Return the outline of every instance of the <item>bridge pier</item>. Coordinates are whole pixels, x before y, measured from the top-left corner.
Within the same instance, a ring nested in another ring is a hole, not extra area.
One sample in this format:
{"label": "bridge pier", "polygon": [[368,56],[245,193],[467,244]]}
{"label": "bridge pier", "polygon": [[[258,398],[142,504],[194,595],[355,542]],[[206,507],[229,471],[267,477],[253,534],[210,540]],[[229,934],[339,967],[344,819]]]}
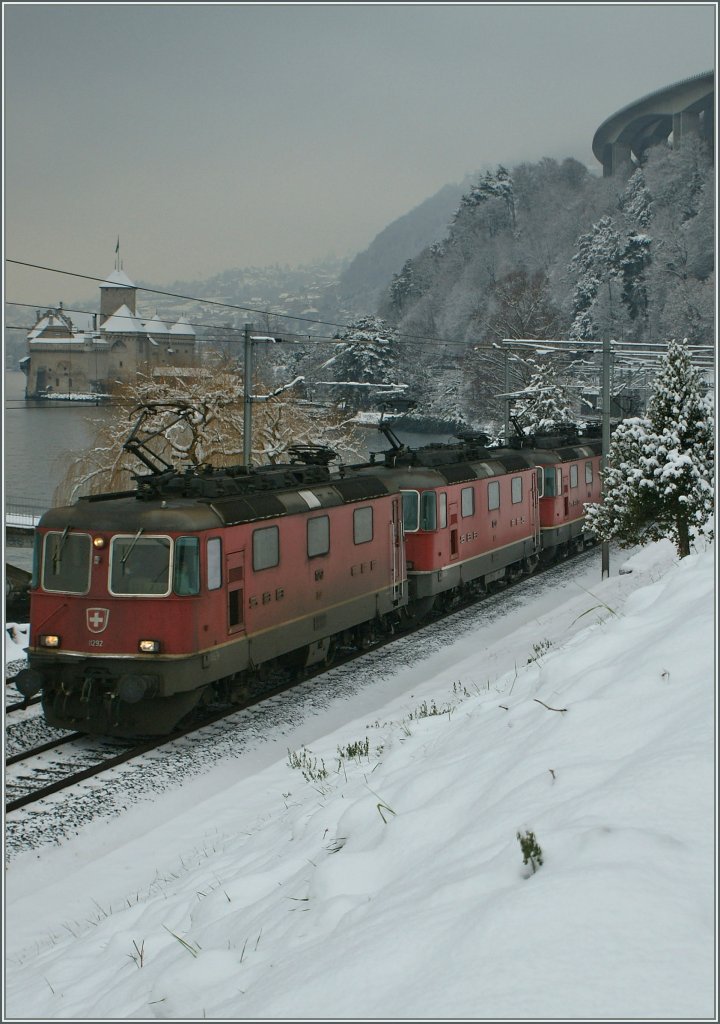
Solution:
{"label": "bridge pier", "polygon": [[606,144],[603,151],[603,177],[610,177],[625,170],[626,172],[632,168],[631,149],[630,145],[623,142],[617,141],[615,142]]}
{"label": "bridge pier", "polygon": [[673,148],[676,149],[680,147],[684,138],[691,135],[695,136],[699,136],[700,132],[700,115],[698,111],[692,110],[684,110],[672,115]]}

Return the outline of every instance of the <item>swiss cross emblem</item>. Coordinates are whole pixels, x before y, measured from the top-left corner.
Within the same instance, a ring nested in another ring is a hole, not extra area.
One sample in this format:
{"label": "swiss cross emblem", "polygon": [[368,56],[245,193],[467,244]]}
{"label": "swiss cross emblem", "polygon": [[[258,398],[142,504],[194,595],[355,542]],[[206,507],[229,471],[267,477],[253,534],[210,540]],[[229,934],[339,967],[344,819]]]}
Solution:
{"label": "swiss cross emblem", "polygon": [[109,609],[96,607],[86,609],[86,620],[88,629],[94,633],[100,633],[104,631],[108,624],[109,618]]}

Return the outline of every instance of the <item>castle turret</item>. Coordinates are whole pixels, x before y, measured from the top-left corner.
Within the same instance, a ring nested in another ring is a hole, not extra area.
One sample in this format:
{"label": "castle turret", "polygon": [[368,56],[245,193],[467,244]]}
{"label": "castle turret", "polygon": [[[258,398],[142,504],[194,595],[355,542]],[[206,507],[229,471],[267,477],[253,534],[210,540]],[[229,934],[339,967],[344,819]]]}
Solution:
{"label": "castle turret", "polygon": [[100,286],[101,297],[100,310],[100,321],[101,325],[124,305],[132,314],[136,314],[136,287],[123,271],[119,269],[114,269]]}

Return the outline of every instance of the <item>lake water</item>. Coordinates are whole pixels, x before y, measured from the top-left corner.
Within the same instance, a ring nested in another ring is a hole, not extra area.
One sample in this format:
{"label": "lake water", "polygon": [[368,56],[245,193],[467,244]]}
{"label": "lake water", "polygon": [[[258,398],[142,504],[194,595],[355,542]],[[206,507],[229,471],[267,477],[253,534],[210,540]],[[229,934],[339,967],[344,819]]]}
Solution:
{"label": "lake water", "polygon": [[25,377],[21,372],[5,370],[5,395],[3,426],[4,474],[5,507],[11,509],[15,506],[25,506],[41,511],[52,505],[53,492],[62,479],[72,454],[85,452],[93,442],[93,425],[108,414],[107,409],[79,403],[62,402],[26,403],[24,399]]}

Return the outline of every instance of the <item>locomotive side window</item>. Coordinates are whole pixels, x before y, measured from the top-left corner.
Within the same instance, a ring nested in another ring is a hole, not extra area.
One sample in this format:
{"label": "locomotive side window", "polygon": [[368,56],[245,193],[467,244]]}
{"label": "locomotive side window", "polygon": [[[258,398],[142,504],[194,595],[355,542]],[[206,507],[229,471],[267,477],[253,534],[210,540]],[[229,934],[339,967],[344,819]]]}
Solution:
{"label": "locomotive side window", "polygon": [[593,469],[592,462],[588,461],[585,464],[585,483],[592,483],[593,479]]}
{"label": "locomotive side window", "polygon": [[500,488],[499,481],[491,481],[488,485],[488,511],[497,510],[500,506]]}
{"label": "locomotive side window", "polygon": [[222,583],[222,543],[220,538],[212,538],[207,541],[207,584],[208,590],[214,590],[219,589]]}
{"label": "locomotive side window", "polygon": [[544,497],[544,473],[542,467],[537,467],[536,471],[538,492],[538,497]]}
{"label": "locomotive side window", "polygon": [[474,488],[470,487],[466,487],[461,489],[461,515],[464,517],[472,516],[474,513]]}
{"label": "locomotive side window", "polygon": [[330,536],[329,517],[326,515],[307,520],[307,552],[308,558],[311,558],[327,554],[330,546]]}
{"label": "locomotive side window", "polygon": [[68,527],[65,531],[51,532],[45,535],[42,568],[42,584],[44,591],[83,594],[88,592],[90,584],[91,550],[91,540],[89,534],[71,534]]}
{"label": "locomotive side window", "polygon": [[424,491],[421,496],[420,515],[420,529],[429,531],[437,529],[437,519],[436,496],[434,491]]}
{"label": "locomotive side window", "polygon": [[153,536],[141,536],[140,530],[135,536],[115,536],[111,542],[110,567],[110,593],[120,595],[145,595],[166,596],[170,591],[171,541],[169,537]]}
{"label": "locomotive side window", "polygon": [[369,542],[373,539],[373,510],[371,506],[355,509],[353,515],[353,526],[354,542],[356,545]]}
{"label": "locomotive side window", "polygon": [[195,595],[199,593],[200,587],[199,558],[199,540],[195,537],[179,537],[175,543],[174,576],[173,590],[177,594],[183,596]]}
{"label": "locomotive side window", "polygon": [[403,525],[405,533],[416,532],[419,527],[419,503],[420,499],[419,492],[415,491],[402,491]]}
{"label": "locomotive side window", "polygon": [[549,497],[556,495],[555,482],[555,471],[554,467],[545,467],[544,472],[544,495]]}
{"label": "locomotive side window", "polygon": [[577,464],[570,465],[570,487],[578,487],[578,468]]}
{"label": "locomotive side window", "polygon": [[279,565],[279,531],[277,526],[257,529],[253,533],[253,570],[258,571]]}
{"label": "locomotive side window", "polygon": [[522,477],[518,476],[511,479],[511,502],[514,504],[522,502]]}
{"label": "locomotive side window", "polygon": [[447,493],[441,492],[439,495],[439,526],[442,530],[447,527]]}

